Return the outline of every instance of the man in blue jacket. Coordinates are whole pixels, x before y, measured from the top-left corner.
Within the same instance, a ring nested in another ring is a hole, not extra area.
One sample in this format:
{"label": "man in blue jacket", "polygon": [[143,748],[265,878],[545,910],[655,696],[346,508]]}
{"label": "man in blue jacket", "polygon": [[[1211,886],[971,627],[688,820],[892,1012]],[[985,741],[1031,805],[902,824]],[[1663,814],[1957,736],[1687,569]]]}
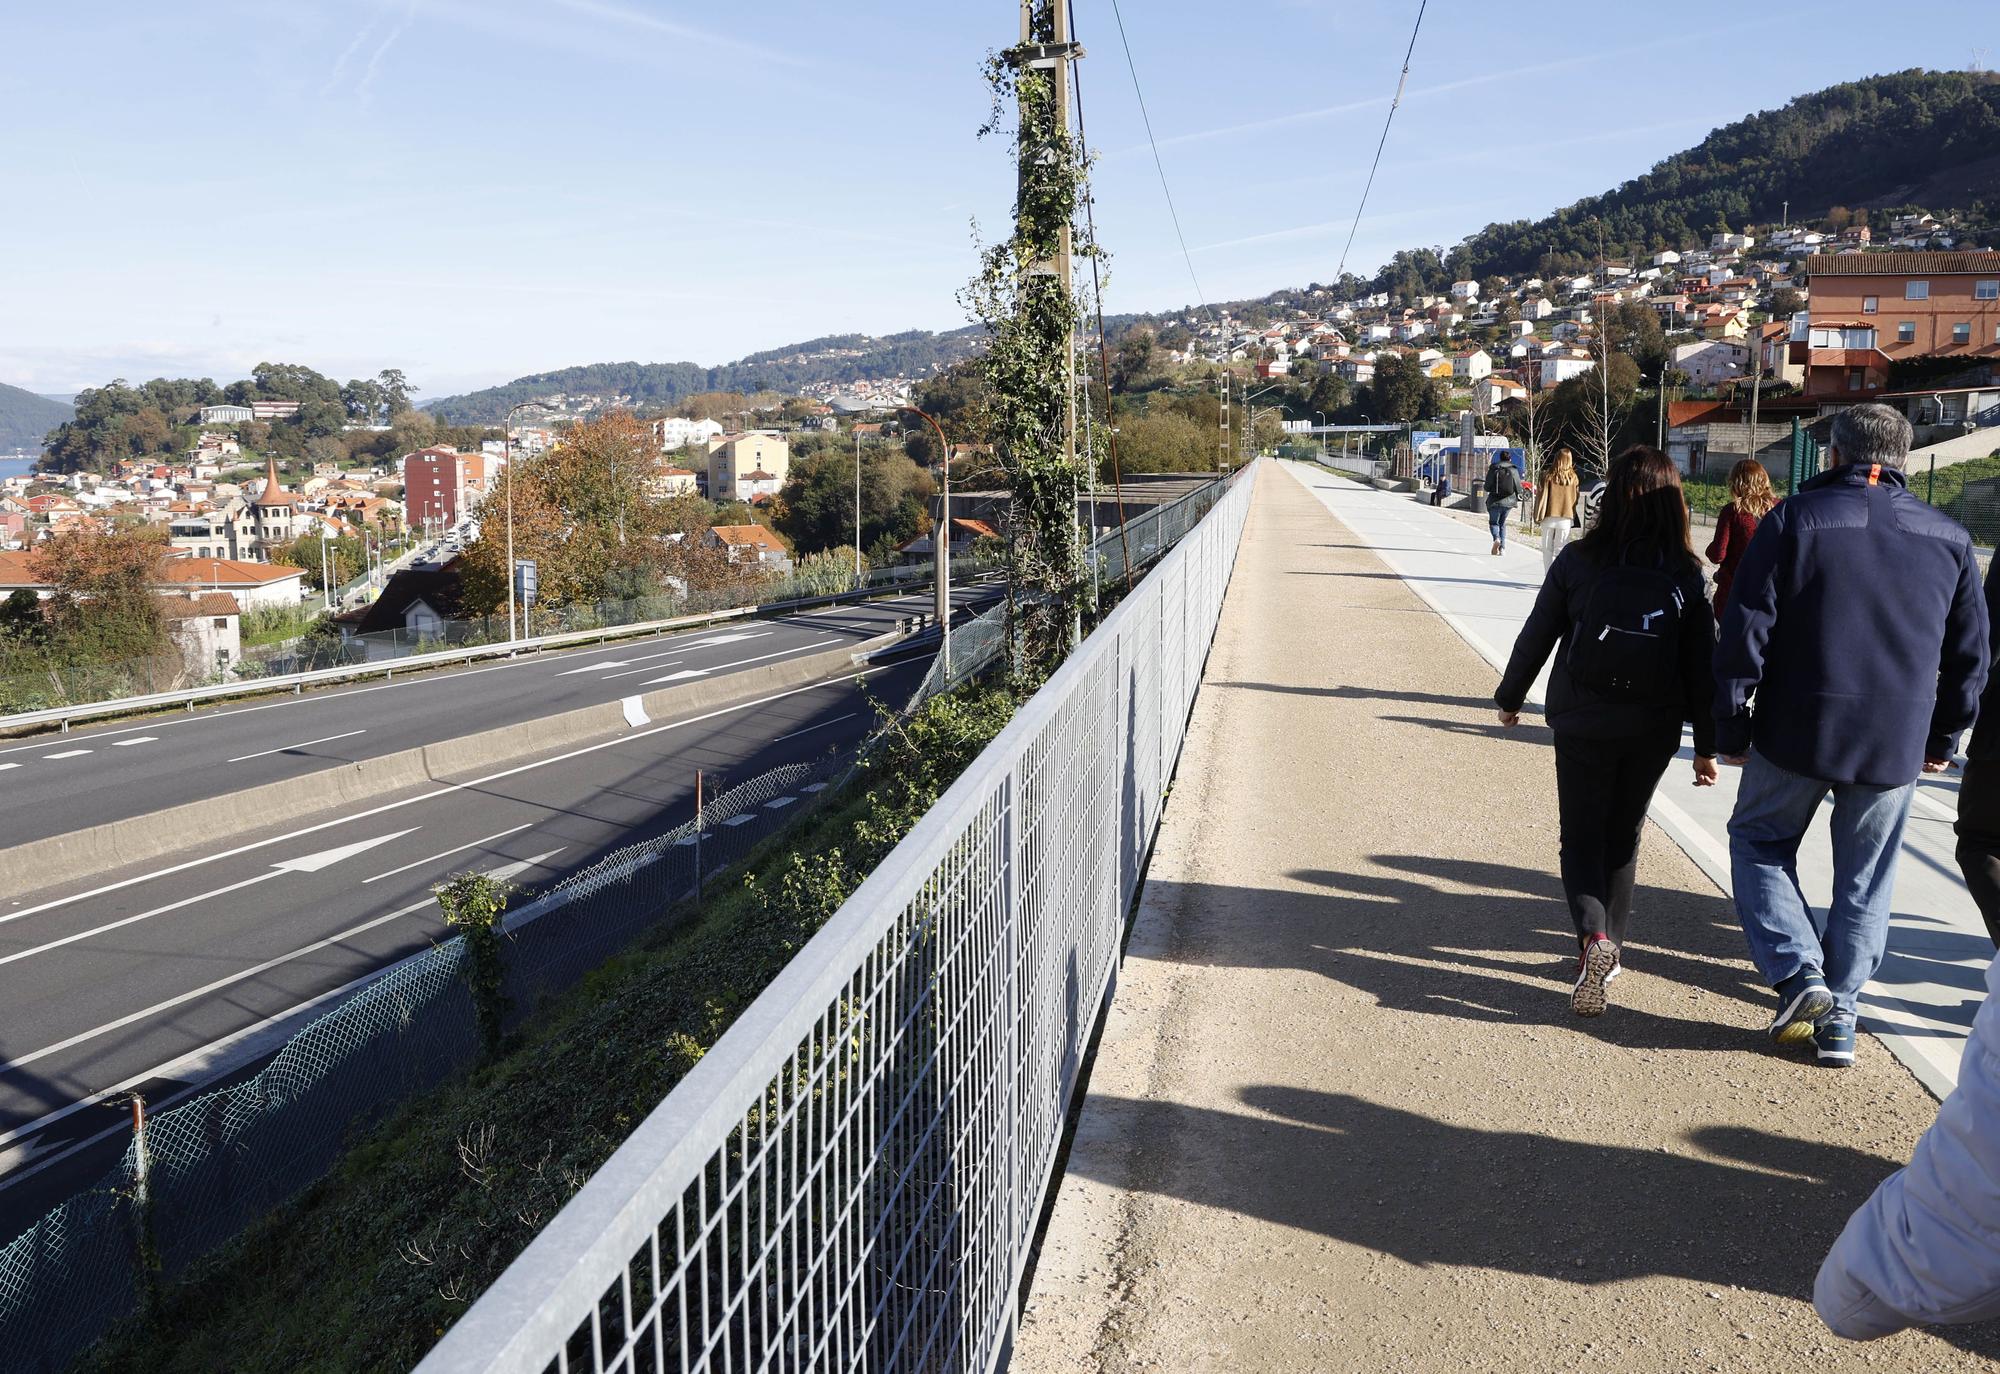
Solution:
{"label": "man in blue jacket", "polygon": [[[1715,656],[1717,747],[1725,762],[1745,765],[1729,835],[1734,899],[1753,959],[1780,999],[1769,1033],[1779,1044],[1815,1044],[1818,1061],[1834,1068],[1852,1064],[1857,995],[1878,969],[1885,949],[1896,860],[1917,777],[1948,768],[1958,734],[1972,723],[1987,670],[1987,621],[1971,540],[1962,526],[1908,493],[1902,471],[1913,435],[1907,420],[1886,406],[1863,403],[1837,415],[1828,452],[1833,464],[1763,518],[1736,573]],[[1827,794],[1832,794],[1833,901],[1823,914],[1808,907],[1797,876],[1797,852],[1806,830]]]}

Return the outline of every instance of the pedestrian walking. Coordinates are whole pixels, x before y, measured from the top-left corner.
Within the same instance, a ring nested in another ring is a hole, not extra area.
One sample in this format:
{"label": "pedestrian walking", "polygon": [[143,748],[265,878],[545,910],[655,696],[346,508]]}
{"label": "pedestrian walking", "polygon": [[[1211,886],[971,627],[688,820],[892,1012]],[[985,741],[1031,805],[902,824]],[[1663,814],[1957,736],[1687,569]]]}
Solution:
{"label": "pedestrian walking", "polygon": [[[1882,962],[1901,836],[1918,775],[1947,769],[1959,732],[1972,723],[1987,670],[1987,617],[1969,535],[1961,525],[1908,493],[1903,472],[1913,430],[1900,413],[1872,402],[1845,409],[1832,421],[1830,466],[1763,518],[1735,573],[1716,651],[1716,729],[1724,761],[1745,767],[1729,829],[1734,901],[1754,962],[1779,999],[1768,1033],[1782,1045],[1814,1045],[1818,1062],[1835,1068],[1852,1064],[1857,996]],[[1834,881],[1831,907],[1816,913],[1805,900],[1796,865],[1805,829],[1830,793]]]}
{"label": "pedestrian walking", "polygon": [[2000,1318],[2000,961],[1986,971],[1986,999],[1975,1018],[1957,1084],[1918,1143],[1908,1166],[1885,1180],[1850,1219],[1819,1270],[1813,1294],[1816,1311],[1834,1333],[1852,1340],[1877,1339],[1917,1324],[1961,1324]]}
{"label": "pedestrian walking", "polygon": [[[1995,944],[2000,947],[2000,675],[1990,672],[1979,706],[1976,721],[1965,751],[1966,761],[1958,795],[1955,829],[1957,836],[1956,857],[1967,884]],[[1989,566],[1984,592],[1990,639],[1996,611],[2000,611],[2000,560]]]}
{"label": "pedestrian walking", "polygon": [[1539,528],[1545,574],[1568,541],[1575,521],[1581,488],[1571,451],[1562,447],[1544,468],[1532,509],[1532,517]]}
{"label": "pedestrian walking", "polygon": [[1606,987],[1622,967],[1644,820],[1657,784],[1680,747],[1683,722],[1693,722],[1695,786],[1712,785],[1717,777],[1709,711],[1714,631],[1678,471],[1660,451],[1638,446],[1611,463],[1598,523],[1557,555],[1517,641],[1495,698],[1502,726],[1517,726],[1527,693],[1552,651],[1546,712],[1554,736],[1563,883],[1580,950],[1571,1007],[1578,1016],[1599,1016],[1606,1005]]}
{"label": "pedestrian walking", "polygon": [[1714,577],[1714,611],[1719,621],[1725,611],[1730,586],[1757,525],[1778,501],[1767,470],[1756,458],[1744,458],[1733,466],[1727,483],[1731,498],[1718,515],[1714,535],[1706,551],[1706,559],[1717,568]]}
{"label": "pedestrian walking", "polygon": [[1449,471],[1440,471],[1432,490],[1430,501],[1431,507],[1441,507],[1449,498],[1451,494],[1451,483]]}
{"label": "pedestrian walking", "polygon": [[1495,457],[1486,472],[1483,485],[1491,534],[1493,538],[1492,554],[1497,557],[1504,551],[1507,524],[1521,491],[1521,477],[1510,457],[1503,451]]}

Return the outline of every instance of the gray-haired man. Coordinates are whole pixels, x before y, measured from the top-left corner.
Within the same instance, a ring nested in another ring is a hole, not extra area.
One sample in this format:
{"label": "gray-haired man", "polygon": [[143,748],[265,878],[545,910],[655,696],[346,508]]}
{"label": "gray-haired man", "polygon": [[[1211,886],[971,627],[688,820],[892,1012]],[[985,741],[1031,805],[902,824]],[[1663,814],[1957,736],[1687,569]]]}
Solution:
{"label": "gray-haired man", "polygon": [[[1959,732],[1972,723],[1987,670],[1987,618],[1969,536],[1963,527],[1907,492],[1903,471],[1912,435],[1908,421],[1886,406],[1865,403],[1841,412],[1832,423],[1829,470],[1813,478],[1762,520],[1737,571],[1715,656],[1717,747],[1725,762],[1745,764],[1730,830],[1734,899],[1753,958],[1780,998],[1769,1034],[1782,1044],[1815,1043],[1818,1061],[1836,1067],[1852,1063],[1856,999],[1883,959],[1897,857],[1916,778],[1947,767]],[[1805,831],[1828,793],[1832,793],[1833,901],[1823,914],[1807,906],[1795,863]]]}

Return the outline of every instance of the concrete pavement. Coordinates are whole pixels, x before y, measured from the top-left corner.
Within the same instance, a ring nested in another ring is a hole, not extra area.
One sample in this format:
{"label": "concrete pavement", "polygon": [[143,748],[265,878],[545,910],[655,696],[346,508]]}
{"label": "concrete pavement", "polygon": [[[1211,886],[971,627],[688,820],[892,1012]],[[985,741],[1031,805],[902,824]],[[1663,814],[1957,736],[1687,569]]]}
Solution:
{"label": "concrete pavement", "polygon": [[[2000,1330],[1962,1329],[1851,1347],[1825,1333],[1807,1303],[1815,1266],[1854,1206],[1907,1155],[1936,1102],[1881,1045],[1864,1037],[1857,1067],[1839,1074],[1770,1050],[1760,1032],[1769,1012],[1725,897],[1659,827],[1647,828],[1628,968],[1603,1019],[1580,1021],[1567,1008],[1575,948],[1556,873],[1555,787],[1545,728],[1498,731],[1488,702],[1496,672],[1323,503],[1274,466],[1259,489],[1032,1285],[1012,1368],[1022,1371],[1448,1371],[1977,1370],[2000,1354]],[[1469,563],[1434,576],[1531,582],[1528,567]],[[1678,806],[1696,794],[1689,769],[1676,765],[1661,789]],[[1428,556],[1432,542],[1413,525],[1392,546]]]}
{"label": "concrete pavement", "polygon": [[[1941,1098],[1955,1084],[1960,1048],[1983,995],[1983,976],[1994,949],[1953,858],[1957,776],[1949,774],[1921,780],[1900,861],[1888,956],[1878,977],[1863,993],[1864,1022]],[[1376,491],[1308,465],[1291,464],[1287,469],[1493,668],[1495,683],[1542,582],[1539,546],[1512,542],[1503,556],[1492,558],[1487,531],[1403,495]],[[1720,785],[1699,792],[1663,787],[1655,800],[1654,817],[1725,893],[1729,890],[1727,825],[1740,773],[1724,768]],[[1826,806],[1801,855],[1800,875],[1810,900],[1824,905],[1831,892]],[[1531,699],[1539,707],[1546,682],[1546,670]],[[1683,758],[1692,758],[1691,736],[1684,736]]]}

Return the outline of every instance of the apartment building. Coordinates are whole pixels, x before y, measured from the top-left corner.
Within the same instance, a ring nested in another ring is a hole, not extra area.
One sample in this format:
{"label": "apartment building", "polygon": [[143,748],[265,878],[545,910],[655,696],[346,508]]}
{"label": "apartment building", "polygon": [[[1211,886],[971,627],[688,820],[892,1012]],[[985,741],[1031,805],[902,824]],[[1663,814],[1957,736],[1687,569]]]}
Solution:
{"label": "apartment building", "polygon": [[448,529],[468,517],[487,488],[487,461],[482,454],[466,453],[446,444],[412,452],[403,458],[404,500],[407,523],[416,530],[429,526]]}
{"label": "apartment building", "polygon": [[1936,356],[1961,356],[1970,360],[2000,358],[2000,252],[1925,252],[1814,255],[1806,259],[1812,327],[1872,327],[1876,336],[1874,344],[1889,361]]}
{"label": "apartment building", "polygon": [[789,445],[783,438],[767,432],[749,432],[724,436],[711,441],[708,472],[708,498],[714,502],[749,501],[774,494],[781,488],[789,472]]}

